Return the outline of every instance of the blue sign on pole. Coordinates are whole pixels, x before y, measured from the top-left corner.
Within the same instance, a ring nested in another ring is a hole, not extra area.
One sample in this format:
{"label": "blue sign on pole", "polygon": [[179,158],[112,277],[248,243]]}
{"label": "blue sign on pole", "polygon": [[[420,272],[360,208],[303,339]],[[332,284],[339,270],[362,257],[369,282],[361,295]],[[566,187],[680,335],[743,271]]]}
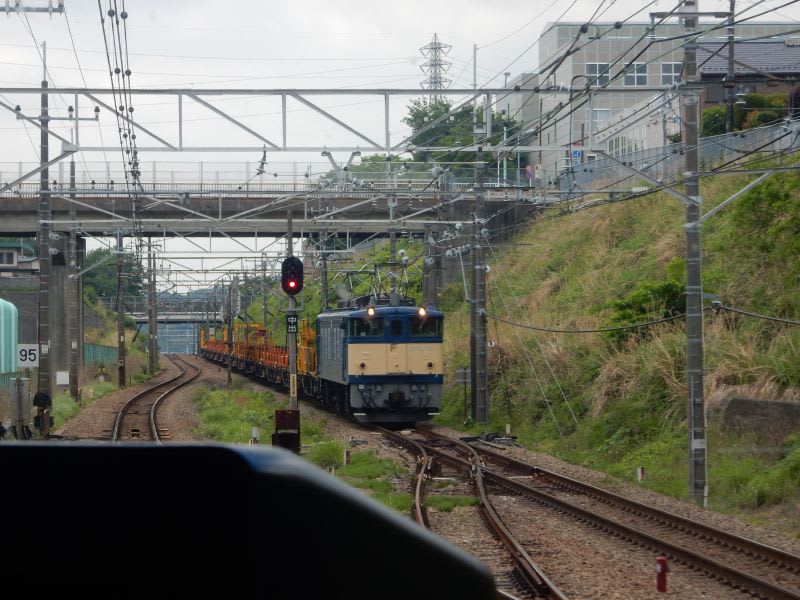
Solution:
{"label": "blue sign on pole", "polygon": [[573,159],[580,159],[582,151],[580,150],[574,150],[573,149],[572,154]]}

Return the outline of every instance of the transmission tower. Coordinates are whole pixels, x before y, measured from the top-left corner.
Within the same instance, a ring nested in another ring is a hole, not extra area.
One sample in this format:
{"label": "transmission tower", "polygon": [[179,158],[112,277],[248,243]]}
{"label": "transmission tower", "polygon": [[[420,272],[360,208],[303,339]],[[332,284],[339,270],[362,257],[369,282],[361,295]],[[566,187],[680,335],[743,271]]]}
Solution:
{"label": "transmission tower", "polygon": [[428,60],[420,66],[421,70],[429,76],[420,85],[425,89],[431,90],[430,99],[432,100],[441,97],[435,91],[445,89],[451,81],[443,76],[450,68],[452,62],[442,59],[448,54],[452,47],[451,45],[441,43],[438,39],[437,34],[434,34],[432,41],[427,45],[421,48],[420,51]]}

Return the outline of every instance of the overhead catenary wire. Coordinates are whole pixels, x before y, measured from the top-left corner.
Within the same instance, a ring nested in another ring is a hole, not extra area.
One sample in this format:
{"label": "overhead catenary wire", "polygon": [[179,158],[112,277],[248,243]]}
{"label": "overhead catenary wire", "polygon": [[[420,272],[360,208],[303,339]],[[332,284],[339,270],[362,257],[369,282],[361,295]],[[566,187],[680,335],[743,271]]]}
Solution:
{"label": "overhead catenary wire", "polygon": [[[642,328],[677,320],[686,317],[682,314],[651,321],[629,325],[608,328],[586,329],[563,329],[551,328],[535,325],[519,323],[505,319],[496,315],[486,313],[488,317],[515,327],[550,333],[577,334],[604,333]],[[709,308],[703,310],[711,310]]]}
{"label": "overhead catenary wire", "polygon": [[[567,118],[571,113],[584,104],[576,105],[575,102],[582,99],[585,103],[587,93],[596,93],[596,88],[592,88],[591,81],[582,90],[578,96],[570,98],[570,101],[567,106],[573,105],[564,115],[557,114],[566,108],[561,103],[552,109],[545,115],[541,115],[535,120],[523,125],[523,129],[537,122],[539,122],[538,129],[530,135],[535,135],[546,127],[553,125]],[[724,28],[726,24],[713,24],[699,31],[689,34],[681,34],[658,40],[653,40],[645,46],[645,49],[655,42],[660,42],[684,39],[682,46],[691,41],[698,39],[709,32]],[[608,75],[609,81],[600,87],[601,89],[609,86],[614,81],[625,74],[627,68],[635,58],[629,61],[625,68],[615,75],[611,75],[610,71],[613,66],[621,61],[624,56],[628,53],[630,49],[625,49],[613,62],[609,63],[609,70],[604,74],[599,74],[595,78],[595,83],[601,75]],[[768,11],[736,20],[736,24],[751,20],[770,11]],[[651,63],[676,49],[672,48],[659,56],[646,62]],[[752,6],[742,10],[737,14],[741,15],[764,1],[761,1]],[[554,63],[565,58],[566,52],[553,59]],[[602,36],[597,36],[589,41],[578,49],[581,49]],[[638,43],[648,36],[649,32],[645,32],[636,43]],[[793,4],[799,0],[792,0],[781,6]],[[679,3],[668,15],[674,13],[680,5]],[[499,152],[497,158],[494,162],[498,162],[502,157]],[[496,99],[494,105],[506,96]],[[485,143],[488,139],[483,139],[477,143]],[[662,22],[666,17],[663,17],[658,23]],[[454,151],[459,149],[452,149],[448,151]]]}
{"label": "overhead catenary wire", "polygon": [[724,305],[720,302],[716,301],[712,301],[711,309],[714,311],[714,314],[718,314],[720,310],[736,313],[755,318],[792,325],[800,325],[800,321],[796,320],[770,316],[752,312]]}

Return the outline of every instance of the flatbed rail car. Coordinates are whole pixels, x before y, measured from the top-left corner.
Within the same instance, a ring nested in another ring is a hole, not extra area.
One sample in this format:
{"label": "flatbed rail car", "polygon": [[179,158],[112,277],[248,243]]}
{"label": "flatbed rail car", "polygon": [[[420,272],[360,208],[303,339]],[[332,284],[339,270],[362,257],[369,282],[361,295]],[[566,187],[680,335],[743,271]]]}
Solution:
{"label": "flatbed rail car", "polygon": [[[318,316],[314,330],[303,319],[298,334],[297,365],[299,391],[320,401],[326,408],[350,415],[361,423],[413,423],[429,420],[439,412],[443,379],[443,314],[434,308],[409,305],[382,305],[375,302],[324,310]],[[287,347],[273,344],[269,333],[262,325],[250,323],[234,325],[230,347],[233,369],[287,389],[289,381],[289,352]],[[203,357],[225,365],[229,351],[226,328],[213,332],[201,330],[200,351]],[[222,333],[219,340],[211,333]]]}

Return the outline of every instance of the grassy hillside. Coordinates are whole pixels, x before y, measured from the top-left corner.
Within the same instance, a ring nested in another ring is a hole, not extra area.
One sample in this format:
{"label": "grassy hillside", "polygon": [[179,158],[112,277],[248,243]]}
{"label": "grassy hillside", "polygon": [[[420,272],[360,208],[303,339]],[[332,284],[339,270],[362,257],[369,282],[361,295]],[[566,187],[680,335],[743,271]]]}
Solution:
{"label": "grassy hillside", "polygon": [[[490,431],[503,431],[507,422],[523,444],[632,480],[638,465],[647,467],[647,486],[678,497],[687,497],[685,350],[686,339],[683,319],[632,331],[585,334],[547,333],[514,327],[490,317],[489,338],[497,343],[490,351]],[[510,321],[556,329],[596,329],[648,321],[683,313],[685,208],[666,193],[539,221],[520,234],[513,249],[489,251],[488,314]],[[795,320],[800,319],[800,174],[783,172],[738,200],[703,225],[704,292],[717,294],[724,305]],[[800,327],[731,314],[713,315],[709,310],[705,322],[705,399],[711,415],[725,397],[733,393],[755,398],[800,401]],[[800,534],[800,435],[778,440],[753,439],[723,431],[713,417],[709,425],[709,482],[712,507],[731,512],[745,511],[755,520],[769,518],[769,506],[787,515],[789,530]],[[469,314],[458,283],[444,293],[447,314],[446,349],[448,374],[469,363]],[[719,176],[703,182],[704,213],[755,177]],[[451,386],[446,393],[442,422],[460,427],[465,421],[462,386]]]}

